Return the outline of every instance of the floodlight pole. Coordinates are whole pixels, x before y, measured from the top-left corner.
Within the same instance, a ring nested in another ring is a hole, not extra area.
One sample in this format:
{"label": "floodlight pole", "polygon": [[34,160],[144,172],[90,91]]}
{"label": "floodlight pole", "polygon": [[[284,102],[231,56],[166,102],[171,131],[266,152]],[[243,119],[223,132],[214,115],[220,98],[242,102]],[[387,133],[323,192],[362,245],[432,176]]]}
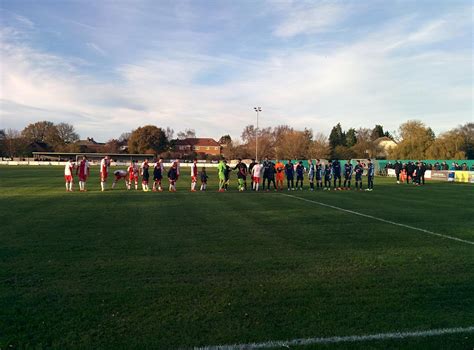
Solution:
{"label": "floodlight pole", "polygon": [[256,157],[255,155],[256,161],[258,161],[258,138],[259,120],[259,112],[263,111],[261,107],[254,107],[254,109],[256,113],[257,120],[256,127]]}

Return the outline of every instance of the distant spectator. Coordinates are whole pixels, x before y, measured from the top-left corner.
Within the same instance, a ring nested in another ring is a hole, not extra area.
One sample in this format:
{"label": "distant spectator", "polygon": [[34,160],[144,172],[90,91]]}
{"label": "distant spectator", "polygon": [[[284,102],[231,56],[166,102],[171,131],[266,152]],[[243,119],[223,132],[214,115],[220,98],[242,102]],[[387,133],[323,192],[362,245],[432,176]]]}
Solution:
{"label": "distant spectator", "polygon": [[413,184],[418,185],[420,185],[421,179],[421,175],[422,171],[421,166],[422,168],[421,162],[418,162],[416,165],[416,167],[413,174]]}
{"label": "distant spectator", "polygon": [[454,182],[455,178],[455,171],[453,170],[456,170],[456,164],[454,163],[452,163],[451,169],[449,170],[451,170],[448,174],[448,181],[450,182]]}
{"label": "distant spectator", "polygon": [[400,174],[402,169],[402,165],[397,159],[394,165],[395,175],[396,173],[397,184],[401,183],[400,182]]}
{"label": "distant spectator", "polygon": [[408,185],[411,182],[409,181],[413,181],[413,176],[415,169],[416,168],[414,163],[412,162],[408,162],[406,169],[407,177],[408,178],[406,180]]}
{"label": "distant spectator", "polygon": [[421,164],[420,175],[420,182],[422,182],[418,184],[426,185],[425,184],[425,173],[427,169],[427,167],[426,163],[422,162]]}

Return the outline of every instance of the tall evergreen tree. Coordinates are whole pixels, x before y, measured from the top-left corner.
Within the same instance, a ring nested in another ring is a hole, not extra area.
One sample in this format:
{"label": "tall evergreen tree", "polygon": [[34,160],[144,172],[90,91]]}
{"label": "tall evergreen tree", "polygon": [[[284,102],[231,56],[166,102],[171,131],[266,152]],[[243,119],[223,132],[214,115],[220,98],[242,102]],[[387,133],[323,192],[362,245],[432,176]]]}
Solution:
{"label": "tall evergreen tree", "polygon": [[375,140],[378,138],[385,136],[384,129],[383,131],[383,127],[384,126],[376,124],[374,128],[371,133],[371,140]]}
{"label": "tall evergreen tree", "polygon": [[354,128],[350,128],[346,133],[346,145],[347,147],[351,147],[354,146],[357,142],[356,130]]}
{"label": "tall evergreen tree", "polygon": [[345,146],[346,141],[345,139],[345,135],[339,122],[337,125],[332,128],[329,138],[329,143],[332,149],[335,149],[337,146],[342,145],[340,146]]}

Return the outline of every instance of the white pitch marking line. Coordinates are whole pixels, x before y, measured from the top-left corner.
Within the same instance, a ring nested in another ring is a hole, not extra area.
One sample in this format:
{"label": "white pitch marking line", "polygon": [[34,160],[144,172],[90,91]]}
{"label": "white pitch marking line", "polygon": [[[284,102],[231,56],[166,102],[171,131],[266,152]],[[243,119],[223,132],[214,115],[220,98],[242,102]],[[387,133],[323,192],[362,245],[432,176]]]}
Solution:
{"label": "white pitch marking line", "polygon": [[292,195],[285,194],[283,193],[282,195],[304,201],[316,204],[334,209],[372,219],[386,223],[418,231],[432,235],[472,245],[474,245],[473,241],[466,240],[452,236],[447,235],[434,232],[424,229],[404,224],[395,222],[370,215],[346,209],[331,205],[316,201],[296,196]]}
{"label": "white pitch marking line", "polygon": [[192,348],[195,350],[242,350],[261,349],[279,347],[285,347],[301,345],[328,344],[330,343],[355,342],[375,340],[402,339],[416,337],[424,337],[444,335],[448,334],[467,333],[474,333],[474,326],[470,326],[468,327],[464,327],[436,329],[421,331],[397,332],[372,334],[366,335],[342,336],[328,337],[324,338],[320,337],[308,338],[303,338],[284,341],[270,341],[258,343],[238,344],[222,345],[198,347]]}

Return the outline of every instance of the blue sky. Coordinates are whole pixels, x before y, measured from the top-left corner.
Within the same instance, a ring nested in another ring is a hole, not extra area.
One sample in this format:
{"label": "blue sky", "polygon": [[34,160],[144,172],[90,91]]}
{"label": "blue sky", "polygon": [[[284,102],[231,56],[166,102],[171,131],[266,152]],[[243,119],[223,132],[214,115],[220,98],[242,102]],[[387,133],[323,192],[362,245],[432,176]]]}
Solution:
{"label": "blue sky", "polygon": [[72,123],[83,138],[91,135],[102,142],[145,124],[171,127],[176,131],[193,128],[198,136],[218,138],[227,132],[237,139],[245,125],[255,123],[254,106],[262,106],[261,126],[291,125],[296,128],[308,127],[326,135],[337,121],[345,128],[371,127],[380,123],[388,130],[395,130],[401,122],[412,119],[422,120],[438,133],[473,120],[473,6],[471,1],[384,1],[224,1],[97,1],[3,0],[0,4],[0,128],[21,129],[29,123],[40,120]]}

